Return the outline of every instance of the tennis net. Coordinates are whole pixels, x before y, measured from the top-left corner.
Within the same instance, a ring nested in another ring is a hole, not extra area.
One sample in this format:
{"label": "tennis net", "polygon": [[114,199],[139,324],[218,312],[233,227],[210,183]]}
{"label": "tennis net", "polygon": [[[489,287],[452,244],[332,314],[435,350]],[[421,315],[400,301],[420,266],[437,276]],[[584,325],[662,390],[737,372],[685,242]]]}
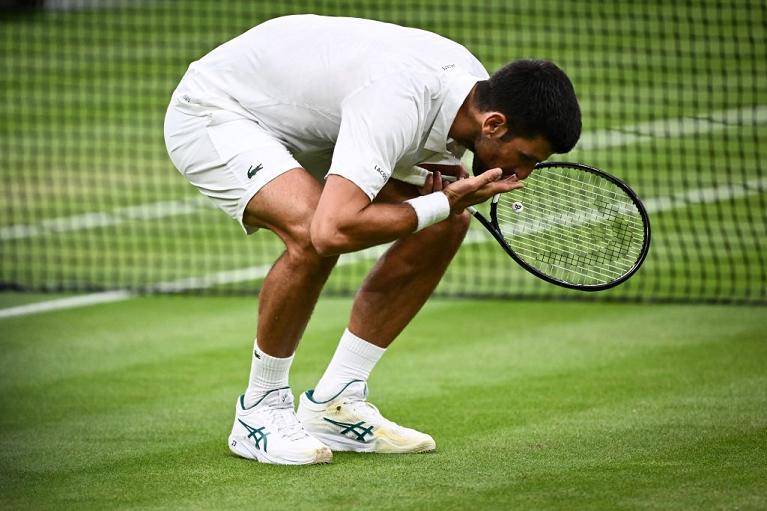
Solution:
{"label": "tennis net", "polygon": [[[562,158],[603,168],[627,181],[646,202],[653,226],[653,244],[645,265],[631,280],[611,291],[588,295],[551,286],[532,277],[508,259],[479,226],[474,226],[437,292],[444,296],[520,297],[742,303],[767,303],[767,175],[765,171],[767,139],[767,4],[760,0],[654,2],[541,0],[534,2],[485,1],[475,7],[461,0],[282,1],[233,1],[43,0],[28,2],[1,0],[0,5],[0,178],[4,200],[0,212],[1,289],[76,291],[124,289],[140,292],[254,293],[282,248],[276,236],[262,230],[247,239],[235,223],[212,207],[175,171],[163,147],[163,118],[169,95],[189,64],[214,47],[268,18],[303,12],[372,18],[434,31],[464,44],[492,71],[514,58],[550,58],[565,70],[575,84],[583,110],[584,135],[574,151]],[[342,257],[325,291],[334,294],[352,294],[385,246]]]}

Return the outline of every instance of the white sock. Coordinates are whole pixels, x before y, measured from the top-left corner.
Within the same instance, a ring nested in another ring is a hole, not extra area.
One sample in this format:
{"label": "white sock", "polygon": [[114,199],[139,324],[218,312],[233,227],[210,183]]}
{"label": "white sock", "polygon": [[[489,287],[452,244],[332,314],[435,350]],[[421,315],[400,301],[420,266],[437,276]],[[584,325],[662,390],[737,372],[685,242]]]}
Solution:
{"label": "white sock", "polygon": [[343,387],[353,380],[367,381],[372,370],[385,351],[385,348],[381,348],[358,337],[346,329],[343,334],[336,351],[328,367],[314,390],[313,395],[314,400],[320,402],[329,400],[337,395]]}
{"label": "white sock", "polygon": [[244,403],[246,408],[252,407],[259,400],[268,392],[275,389],[289,386],[288,377],[289,371],[294,355],[286,358],[279,358],[271,356],[265,353],[259,348],[257,340],[254,343],[252,362],[249,383],[244,396]]}

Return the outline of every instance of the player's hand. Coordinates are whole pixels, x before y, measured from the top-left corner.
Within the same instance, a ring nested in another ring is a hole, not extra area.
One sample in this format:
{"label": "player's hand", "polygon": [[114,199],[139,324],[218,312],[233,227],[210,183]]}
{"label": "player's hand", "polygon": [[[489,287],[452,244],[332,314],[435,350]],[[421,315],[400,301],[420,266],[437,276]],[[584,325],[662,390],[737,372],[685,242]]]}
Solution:
{"label": "player's hand", "polygon": [[438,171],[433,171],[427,176],[423,187],[418,190],[421,195],[426,195],[435,192],[442,191],[447,184],[442,178],[442,174]]}
{"label": "player's hand", "polygon": [[442,190],[447,197],[450,204],[452,213],[460,213],[467,207],[483,202],[497,193],[503,193],[524,187],[523,183],[519,181],[516,175],[502,177],[502,171],[499,167],[486,171],[478,176],[461,179],[448,185]]}

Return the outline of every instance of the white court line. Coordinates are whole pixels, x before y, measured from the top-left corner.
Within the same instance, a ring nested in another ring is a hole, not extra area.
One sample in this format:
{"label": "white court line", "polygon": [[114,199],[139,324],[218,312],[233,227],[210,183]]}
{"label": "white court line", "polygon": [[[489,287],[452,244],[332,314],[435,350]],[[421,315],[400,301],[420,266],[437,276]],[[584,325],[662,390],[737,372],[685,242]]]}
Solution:
{"label": "white court line", "polygon": [[[169,293],[211,288],[215,286],[262,279],[266,277],[272,265],[268,264],[228,271],[218,272],[201,276],[186,278],[158,283],[149,287],[148,291],[152,292]],[[59,299],[0,309],[0,319],[21,316],[127,300],[136,297],[139,293],[126,290],[115,290]],[[345,266],[380,257],[392,243],[378,246],[355,253],[342,255],[336,266]],[[475,242],[480,241],[475,235]]]}
{"label": "white court line", "polygon": [[[621,130],[612,130],[583,135],[588,149],[611,147],[645,141],[645,137],[662,135],[671,136],[675,130],[686,135],[720,130],[737,123],[767,123],[767,106],[718,112],[705,117],[677,119],[641,124]],[[740,198],[767,191],[767,178],[759,178],[731,185],[707,187],[649,199],[644,202],[649,213],[656,213],[693,204],[708,203]],[[272,265],[257,266],[158,283],[150,287],[149,291],[164,292],[175,292],[206,288],[264,278]],[[15,307],[0,309],[0,318],[19,316],[124,300],[134,297],[136,293],[124,290],[117,290],[49,301]],[[161,218],[164,211],[174,214],[188,214],[191,203],[210,205],[203,197],[190,201],[171,201],[121,209],[113,212],[108,225],[115,225],[119,218]],[[386,244],[343,256],[339,259],[338,267],[379,258],[391,244]],[[464,245],[485,242],[491,239],[484,230],[471,230],[464,241]],[[635,131],[642,134],[627,135],[624,131]],[[0,230],[0,241],[4,239]],[[73,224],[64,222],[68,227]]]}
{"label": "white court line", "polygon": [[742,198],[751,195],[767,192],[767,177],[763,177],[749,180],[744,183],[739,183],[723,186],[715,186],[680,192],[664,197],[651,198],[643,201],[649,213],[656,213],[693,204],[709,203]]}
{"label": "white court line", "polygon": [[[697,116],[668,119],[636,124],[614,129],[584,132],[575,150],[595,150],[642,143],[657,138],[662,139],[721,131],[736,126],[750,126],[767,123],[767,104],[757,106],[719,111]],[[60,233],[112,226],[135,220],[151,220],[174,216],[193,214],[202,207],[213,208],[213,204],[204,197],[199,196],[192,199],[157,202],[115,209],[108,212],[94,212],[45,220],[35,224],[15,225],[0,227],[0,241],[6,241],[36,237],[54,233]]]}
{"label": "white court line", "polygon": [[211,208],[215,206],[206,198],[201,195],[190,199],[170,201],[163,201],[115,209],[109,212],[92,212],[83,214],[44,220],[36,224],[16,225],[5,226],[0,228],[0,241],[5,241],[35,237],[55,233],[61,233],[96,228],[115,226],[126,222],[138,220],[151,220],[175,216],[192,214],[205,207]]}
{"label": "white court line", "polygon": [[[223,271],[205,275],[157,283],[149,287],[150,292],[179,292],[213,287],[223,285],[261,279],[265,278],[271,268],[272,264],[267,264],[233,270]],[[380,257],[392,244],[391,243],[377,246],[355,253],[342,254],[336,266],[345,266]]]}
{"label": "white court line", "polygon": [[662,140],[671,137],[680,137],[721,131],[738,126],[754,126],[767,123],[767,105],[757,105],[757,106],[713,112],[704,115],[658,120],[612,129],[592,131],[584,133],[576,146],[576,150],[595,150],[642,143],[658,138]]}
{"label": "white court line", "polygon": [[34,314],[52,311],[120,301],[126,300],[136,295],[132,292],[124,290],[117,290],[65,298],[35,303],[8,308],[0,309],[0,318],[7,318]]}

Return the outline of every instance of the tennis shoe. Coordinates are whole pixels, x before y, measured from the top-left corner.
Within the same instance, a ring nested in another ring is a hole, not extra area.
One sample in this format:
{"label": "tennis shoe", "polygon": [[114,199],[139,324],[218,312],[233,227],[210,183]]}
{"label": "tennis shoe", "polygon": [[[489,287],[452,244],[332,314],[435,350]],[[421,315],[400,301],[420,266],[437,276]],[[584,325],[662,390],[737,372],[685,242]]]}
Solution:
{"label": "tennis shoe", "polygon": [[289,387],[271,390],[249,409],[244,407],[244,395],[237,398],[235,418],[232,431],[228,440],[230,450],[237,456],[271,464],[297,465],[323,463],[331,463],[332,453],[330,449],[308,433],[302,426],[295,415],[293,397]]}
{"label": "tennis shoe", "polygon": [[335,396],[328,401],[318,402],[313,399],[313,390],[309,390],[301,395],[297,415],[306,430],[313,436],[335,451],[371,452],[380,453],[417,453],[433,451],[437,447],[432,437],[427,434],[401,426],[383,417],[377,408],[367,401],[368,390],[366,382],[359,380],[354,380],[349,383]]}

